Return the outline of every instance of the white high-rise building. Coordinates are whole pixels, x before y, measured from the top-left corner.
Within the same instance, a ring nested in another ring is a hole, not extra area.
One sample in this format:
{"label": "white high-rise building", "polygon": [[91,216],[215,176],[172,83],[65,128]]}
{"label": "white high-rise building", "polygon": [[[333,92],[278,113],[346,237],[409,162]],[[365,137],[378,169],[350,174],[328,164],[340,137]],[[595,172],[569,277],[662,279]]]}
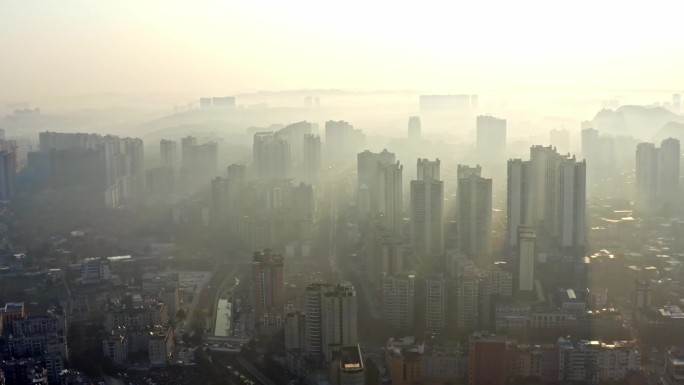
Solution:
{"label": "white high-rise building", "polygon": [[324,353],[323,344],[323,324],[322,320],[323,306],[323,297],[325,293],[332,285],[320,283],[315,283],[306,287],[305,294],[305,350],[308,355],[318,357],[322,357]]}
{"label": "white high-rise building", "polygon": [[532,225],[537,231],[537,235],[548,237],[558,246],[566,248],[584,247],[586,243],[586,163],[577,161],[574,156],[564,156],[557,153],[553,147],[533,146],[531,150],[531,161],[510,160],[508,168],[508,241],[510,246],[515,246],[514,239],[517,233],[517,227],[521,225]]}
{"label": "white high-rise building", "polygon": [[315,283],[307,286],[305,293],[305,305],[306,309],[305,324],[305,351],[309,356],[330,359],[331,351],[346,346],[352,346],[358,344],[357,310],[356,293],[353,286],[347,283],[335,285],[323,283]]}
{"label": "white high-rise building", "polygon": [[[531,181],[532,193],[534,197],[532,209],[532,219],[535,224],[543,222],[546,217],[547,206],[556,198],[553,191],[550,191],[550,183],[555,183],[555,178],[558,173],[558,168],[560,160],[560,156],[553,147],[536,145],[531,147],[531,175],[530,173]],[[553,210],[553,206],[549,209]]]}
{"label": "white high-rise building", "polygon": [[636,212],[645,213],[654,213],[662,211],[662,174],[658,171],[662,169],[662,160],[659,149],[652,143],[641,143],[637,146],[636,155],[636,161],[635,202],[634,207]]}
{"label": "white high-rise building", "polygon": [[433,331],[438,331],[443,329],[446,325],[447,291],[447,282],[442,274],[434,274],[426,278],[426,296],[425,300],[426,318],[426,329]]}
{"label": "white high-rise building", "polygon": [[190,136],[181,139],[181,157],[183,168],[187,169],[191,167],[192,159],[191,153],[194,147],[197,146],[197,138]]}
{"label": "white high-rise building", "polygon": [[562,159],[560,173],[559,177],[560,181],[558,188],[560,201],[555,205],[561,207],[558,211],[560,215],[547,216],[545,223],[547,227],[550,223],[554,232],[554,236],[563,247],[584,246],[586,242],[586,166],[585,161],[577,162],[574,156],[572,157],[566,157]]}
{"label": "white high-rise building", "polygon": [[636,157],[635,211],[645,214],[658,214],[670,210],[678,205],[681,199],[679,186],[680,164],[680,144],[677,139],[669,138],[662,141],[660,149],[651,143],[641,143],[637,146]]}
{"label": "white high-rise building", "polygon": [[289,143],[278,135],[272,132],[263,132],[254,134],[253,151],[253,164],[257,178],[268,180],[273,179],[281,179],[289,177],[291,164],[290,151]]}
{"label": "white high-rise building", "polygon": [[523,161],[520,159],[513,159],[508,161],[507,211],[507,242],[508,246],[513,247],[517,245],[517,235],[519,226],[532,223],[532,194],[530,180],[531,166],[530,161]]}
{"label": "white high-rise building", "polygon": [[303,155],[304,177],[305,181],[309,183],[316,184],[319,180],[321,173],[321,141],[319,136],[315,134],[305,134],[303,140]]}
{"label": "white high-rise building", "polygon": [[0,200],[6,201],[10,200],[14,197],[16,190],[17,157],[17,146],[15,141],[2,139],[0,142]]}
{"label": "white high-rise building", "polygon": [[385,150],[379,153],[374,153],[367,150],[357,154],[357,204],[361,215],[373,214],[381,212],[381,199],[384,198],[381,193],[384,189],[384,180],[381,174],[381,169],[383,165],[391,165],[395,164],[395,154]]}
{"label": "white high-rise building", "polygon": [[414,144],[421,140],[421,121],[419,116],[410,116],[408,123],[408,139]]}
{"label": "white high-rise building", "polygon": [[178,167],[177,146],[177,142],[170,140],[162,139],[160,142],[160,149],[161,153],[162,167],[169,168],[173,170],[175,176],[178,172]]}
{"label": "white high-rise building", "polygon": [[457,327],[463,329],[473,329],[478,326],[480,313],[479,308],[479,278],[477,273],[473,270],[463,270],[458,276],[455,283],[456,287],[456,310],[455,315]]}
{"label": "white high-rise building", "polygon": [[331,357],[331,350],[336,350],[348,346],[354,346],[358,344],[357,307],[357,302],[356,293],[352,284],[340,284],[333,287],[324,294],[322,304],[322,339],[324,354],[329,362]]}
{"label": "white high-rise building", "polygon": [[479,154],[493,154],[498,157],[505,156],[506,150],[507,133],[506,124],[506,120],[487,115],[477,116],[476,123],[476,147]]}
{"label": "white high-rise building", "polygon": [[363,146],[365,142],[365,136],[360,129],[354,129],[352,125],[344,121],[327,121],[325,125],[326,156],[328,165],[333,167],[353,163],[353,157]]}
{"label": "white high-rise building", "polygon": [[528,292],[534,290],[534,273],[535,251],[535,234],[533,228],[526,226],[520,226],[518,229],[518,280],[518,291]]}
{"label": "white high-rise building", "polygon": [[459,248],[462,253],[471,258],[489,254],[491,250],[492,210],[492,179],[481,178],[481,169],[479,165],[473,168],[466,166],[458,165],[457,210],[457,225]]}
{"label": "white high-rise building", "polygon": [[681,199],[680,180],[680,172],[681,152],[679,140],[672,138],[667,138],[661,142],[662,165],[663,167],[663,195],[665,208],[669,210],[679,205]]}
{"label": "white high-rise building", "polygon": [[288,351],[296,349],[301,350],[305,349],[306,343],[306,331],[305,314],[298,312],[292,312],[287,314],[286,314],[284,323],[285,339],[285,349]]}
{"label": "white high-rise building", "polygon": [[404,264],[403,246],[400,238],[395,236],[384,236],[380,244],[382,263],[381,270],[382,268],[382,274],[394,275],[402,272]]}
{"label": "white high-rise building", "polygon": [[400,234],[403,215],[403,193],[402,176],[403,166],[398,162],[394,164],[384,164],[379,167],[378,211],[383,214],[383,220],[385,229],[395,234]]}
{"label": "white high-rise building", "polygon": [[383,314],[385,323],[390,326],[398,328],[408,329],[414,327],[415,315],[415,308],[414,304],[415,294],[415,282],[416,278],[415,273],[410,272],[393,275],[385,275],[383,278]]}
{"label": "white high-rise building", "polygon": [[411,193],[411,242],[415,255],[422,258],[433,258],[443,255],[444,249],[443,219],[444,189],[443,181],[440,180],[440,160],[430,161],[426,159],[419,159],[417,163],[417,180],[411,181],[410,189]]}
{"label": "white high-rise building", "polygon": [[479,325],[484,330],[490,330],[489,328],[493,326],[492,317],[492,305],[497,298],[508,298],[512,296],[513,288],[513,276],[511,272],[503,269],[502,266],[505,266],[505,262],[495,262],[491,268],[481,273],[478,291]]}

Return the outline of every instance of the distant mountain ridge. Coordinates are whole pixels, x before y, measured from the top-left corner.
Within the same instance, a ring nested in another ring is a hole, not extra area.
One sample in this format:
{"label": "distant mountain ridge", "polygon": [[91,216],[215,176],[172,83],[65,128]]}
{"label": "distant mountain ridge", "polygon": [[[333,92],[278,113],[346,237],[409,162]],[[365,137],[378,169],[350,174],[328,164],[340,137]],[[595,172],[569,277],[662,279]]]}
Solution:
{"label": "distant mountain ridge", "polygon": [[598,112],[593,120],[594,124],[594,128],[598,129],[602,134],[615,135],[623,135],[632,136],[638,139],[646,141],[652,141],[659,137],[663,128],[670,123],[680,124],[684,124],[684,117],[666,109],[661,107],[651,107],[632,105],[620,106],[617,110],[609,110],[605,109]]}

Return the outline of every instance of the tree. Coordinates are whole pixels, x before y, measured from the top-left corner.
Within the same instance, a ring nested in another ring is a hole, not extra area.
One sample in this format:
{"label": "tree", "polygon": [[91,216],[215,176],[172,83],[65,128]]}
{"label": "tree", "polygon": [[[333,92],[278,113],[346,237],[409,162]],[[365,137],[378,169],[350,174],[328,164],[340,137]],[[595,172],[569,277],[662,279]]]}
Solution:
{"label": "tree", "polygon": [[184,320],[186,317],[186,312],[182,309],[178,309],[177,313],[176,314],[176,318],[180,320]]}

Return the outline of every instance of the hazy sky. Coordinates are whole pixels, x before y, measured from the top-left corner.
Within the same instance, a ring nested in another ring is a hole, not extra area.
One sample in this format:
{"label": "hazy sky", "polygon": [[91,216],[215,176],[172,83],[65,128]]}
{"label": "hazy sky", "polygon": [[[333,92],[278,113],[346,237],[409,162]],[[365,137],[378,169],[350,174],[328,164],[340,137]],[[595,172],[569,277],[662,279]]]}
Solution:
{"label": "hazy sky", "polygon": [[288,1],[231,0],[153,1],[0,0],[0,98],[9,99],[105,92],[144,93],[206,93],[229,94],[267,89],[338,88],[357,90],[386,89],[415,89],[452,92],[469,92],[489,88],[523,88],[678,89],[684,87],[684,51],[680,1],[474,1],[410,1],[406,6],[396,1],[350,0],[342,2],[292,0]]}

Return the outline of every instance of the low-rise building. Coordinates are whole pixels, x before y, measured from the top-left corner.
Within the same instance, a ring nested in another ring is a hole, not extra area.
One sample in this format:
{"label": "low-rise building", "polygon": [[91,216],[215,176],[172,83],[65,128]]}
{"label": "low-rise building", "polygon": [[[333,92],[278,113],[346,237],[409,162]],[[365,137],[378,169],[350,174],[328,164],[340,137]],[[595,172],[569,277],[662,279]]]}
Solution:
{"label": "low-rise building", "polygon": [[343,347],[333,354],[333,358],[330,366],[331,368],[330,380],[331,385],[365,385],[365,370],[361,352],[360,346],[355,346]]}
{"label": "low-rise building", "polygon": [[173,329],[169,327],[167,329],[160,326],[149,331],[148,344],[148,357],[151,365],[166,365],[169,361],[173,353],[174,348]]}
{"label": "low-rise building", "polygon": [[120,328],[112,331],[103,341],[103,355],[111,360],[113,364],[120,365],[126,362],[129,356],[129,342],[124,328]]}
{"label": "low-rise building", "polygon": [[663,380],[664,380],[665,385],[684,385],[684,349],[680,347],[672,347],[667,353],[665,360]]}

